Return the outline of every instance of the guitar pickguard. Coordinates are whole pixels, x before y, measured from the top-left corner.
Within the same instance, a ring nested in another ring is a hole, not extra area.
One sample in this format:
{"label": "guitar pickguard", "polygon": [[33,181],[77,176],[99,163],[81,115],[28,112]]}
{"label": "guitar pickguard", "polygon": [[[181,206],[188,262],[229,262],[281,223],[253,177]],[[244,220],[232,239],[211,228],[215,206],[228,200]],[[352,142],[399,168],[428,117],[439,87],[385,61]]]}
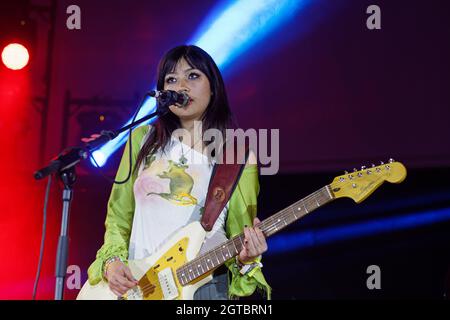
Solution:
{"label": "guitar pickguard", "polygon": [[176,276],[176,269],[187,262],[186,252],[189,241],[187,237],[183,238],[174,245],[162,256],[155,263],[145,274],[139,281],[138,285],[142,293],[142,299],[147,300],[163,300],[164,298],[163,291],[158,276],[159,272],[168,268],[171,269],[173,278],[179,293],[178,297],[175,299],[181,299],[182,287]]}
{"label": "guitar pickguard", "polygon": [[[176,271],[183,265],[196,258],[199,252],[205,238],[206,232],[198,221],[196,221],[179,230],[175,235],[154,254],[143,259],[137,260],[129,260],[128,265],[134,277],[139,280],[136,287],[128,291],[126,295],[119,299],[134,300],[162,300],[166,298],[170,299],[189,300],[193,299],[196,290],[208,282],[212,279],[211,272],[206,273],[187,284],[181,285],[176,276]],[[96,300],[100,299],[117,300],[117,296],[110,290],[108,284],[103,281],[95,285],[90,285],[87,280],[77,297],[78,300]],[[165,282],[166,288],[162,290],[160,281]]]}

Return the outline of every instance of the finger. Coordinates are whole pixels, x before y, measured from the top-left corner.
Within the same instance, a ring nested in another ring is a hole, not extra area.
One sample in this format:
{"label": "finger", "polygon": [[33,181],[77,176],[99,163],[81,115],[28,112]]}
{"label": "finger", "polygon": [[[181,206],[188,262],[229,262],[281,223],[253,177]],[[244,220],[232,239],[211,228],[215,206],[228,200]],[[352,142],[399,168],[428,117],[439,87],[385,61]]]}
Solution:
{"label": "finger", "polygon": [[109,281],[109,286],[111,290],[112,291],[117,295],[119,296],[123,295],[122,292],[127,292],[116,282],[112,278],[110,282]]}
{"label": "finger", "polygon": [[121,276],[117,278],[118,283],[122,286],[124,286],[127,290],[133,288],[136,284],[128,279],[124,276]]}
{"label": "finger", "polygon": [[125,267],[124,270],[125,275],[128,280],[134,283],[135,286],[138,282],[138,281],[132,274],[130,269],[128,268],[130,267]]}
{"label": "finger", "polygon": [[244,246],[243,248],[239,254],[239,259],[242,263],[242,261],[246,261],[248,258],[248,253],[246,248]]}
{"label": "finger", "polygon": [[256,216],[254,219],[254,227],[255,231],[262,231],[261,226],[261,222]]}
{"label": "finger", "polygon": [[265,236],[261,229],[259,227],[255,227],[254,229],[256,236],[257,236],[260,243],[263,243],[265,239]]}
{"label": "finger", "polygon": [[97,138],[101,136],[100,134],[93,134],[92,133],[91,138]]}
{"label": "finger", "polygon": [[259,251],[259,248],[262,247],[263,243],[260,240],[256,232],[255,228],[250,228],[250,231],[251,239],[253,243],[256,250]]}
{"label": "finger", "polygon": [[268,248],[266,239],[263,233],[260,229],[256,229],[256,233],[259,240],[261,244],[263,251],[267,251],[267,247]]}
{"label": "finger", "polygon": [[119,283],[115,283],[114,285],[114,289],[122,295],[123,295],[129,290],[131,289]]}
{"label": "finger", "polygon": [[252,233],[253,239],[253,241],[255,245],[256,251],[255,255],[258,256],[267,251],[267,244],[266,239],[263,233],[258,227],[254,228],[254,233]]}
{"label": "finger", "polygon": [[132,286],[131,287],[126,284],[127,279],[122,276],[118,274],[114,274],[114,276],[110,281],[110,282],[114,288],[120,292],[122,291],[125,292],[129,290]]}
{"label": "finger", "polygon": [[248,255],[250,259],[251,258],[255,256],[255,254],[256,250],[254,240],[253,242],[253,237],[251,233],[250,228],[247,228],[247,232],[246,237],[248,241],[247,244]]}
{"label": "finger", "polygon": [[244,229],[244,236],[245,234],[244,241],[244,246],[247,250],[248,251],[249,240],[250,236],[251,238],[249,228],[246,226]]}
{"label": "finger", "polygon": [[257,231],[258,242],[259,240],[258,249],[257,247],[258,255],[260,255],[266,251],[267,251],[267,243],[265,238],[260,231],[259,233],[259,235]]}
{"label": "finger", "polygon": [[249,236],[250,238],[249,232],[247,227],[245,227],[244,230],[244,238],[243,249],[240,254],[241,260],[241,261],[245,261],[248,260],[249,254],[249,246],[248,248],[249,242]]}

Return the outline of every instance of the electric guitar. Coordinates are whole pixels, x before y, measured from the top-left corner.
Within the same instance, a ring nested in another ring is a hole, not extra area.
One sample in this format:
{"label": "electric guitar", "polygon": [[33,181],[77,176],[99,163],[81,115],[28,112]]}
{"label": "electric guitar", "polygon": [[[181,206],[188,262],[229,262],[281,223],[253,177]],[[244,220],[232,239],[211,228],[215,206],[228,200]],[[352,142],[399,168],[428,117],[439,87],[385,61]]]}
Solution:
{"label": "electric guitar", "polygon": [[[211,280],[213,271],[228,260],[239,254],[243,247],[244,234],[237,235],[213,249],[199,256],[199,252],[206,234],[200,222],[193,222],[180,230],[166,242],[158,252],[141,260],[130,260],[128,264],[134,277],[139,280],[137,286],[131,289],[123,297],[117,297],[109,288],[108,284],[103,281],[93,286],[86,282],[77,296],[77,300],[170,300],[174,299],[191,300],[196,290]],[[311,212],[337,198],[349,197],[359,204],[371,194],[385,181],[392,183],[400,183],[406,178],[406,169],[402,164],[391,159],[388,163],[357,171],[338,176],[329,184],[266,219],[260,223],[259,227],[267,238]]]}

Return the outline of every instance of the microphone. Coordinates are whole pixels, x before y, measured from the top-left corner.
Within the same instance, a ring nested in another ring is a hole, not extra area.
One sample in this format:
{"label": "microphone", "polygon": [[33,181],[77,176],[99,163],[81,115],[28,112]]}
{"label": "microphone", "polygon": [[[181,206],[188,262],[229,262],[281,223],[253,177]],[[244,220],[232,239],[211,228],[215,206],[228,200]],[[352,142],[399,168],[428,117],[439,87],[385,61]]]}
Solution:
{"label": "microphone", "polygon": [[180,108],[181,108],[187,105],[190,99],[189,95],[185,92],[184,91],[178,92],[171,90],[154,90],[149,92],[149,95],[153,97],[157,98],[158,101],[164,105],[168,106],[171,105],[175,105]]}

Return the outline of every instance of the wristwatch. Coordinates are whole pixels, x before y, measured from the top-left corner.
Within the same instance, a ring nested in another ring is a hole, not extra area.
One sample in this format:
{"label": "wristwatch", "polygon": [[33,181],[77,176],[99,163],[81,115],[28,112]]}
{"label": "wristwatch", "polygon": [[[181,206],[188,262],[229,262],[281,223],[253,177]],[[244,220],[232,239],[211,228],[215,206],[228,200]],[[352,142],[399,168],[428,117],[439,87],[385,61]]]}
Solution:
{"label": "wristwatch", "polygon": [[261,256],[259,256],[253,260],[254,261],[248,263],[244,263],[239,260],[239,256],[236,256],[236,263],[237,267],[241,270],[238,271],[243,275],[247,275],[246,274],[252,275],[249,273],[257,267],[263,267],[263,265],[261,262],[260,264]]}

